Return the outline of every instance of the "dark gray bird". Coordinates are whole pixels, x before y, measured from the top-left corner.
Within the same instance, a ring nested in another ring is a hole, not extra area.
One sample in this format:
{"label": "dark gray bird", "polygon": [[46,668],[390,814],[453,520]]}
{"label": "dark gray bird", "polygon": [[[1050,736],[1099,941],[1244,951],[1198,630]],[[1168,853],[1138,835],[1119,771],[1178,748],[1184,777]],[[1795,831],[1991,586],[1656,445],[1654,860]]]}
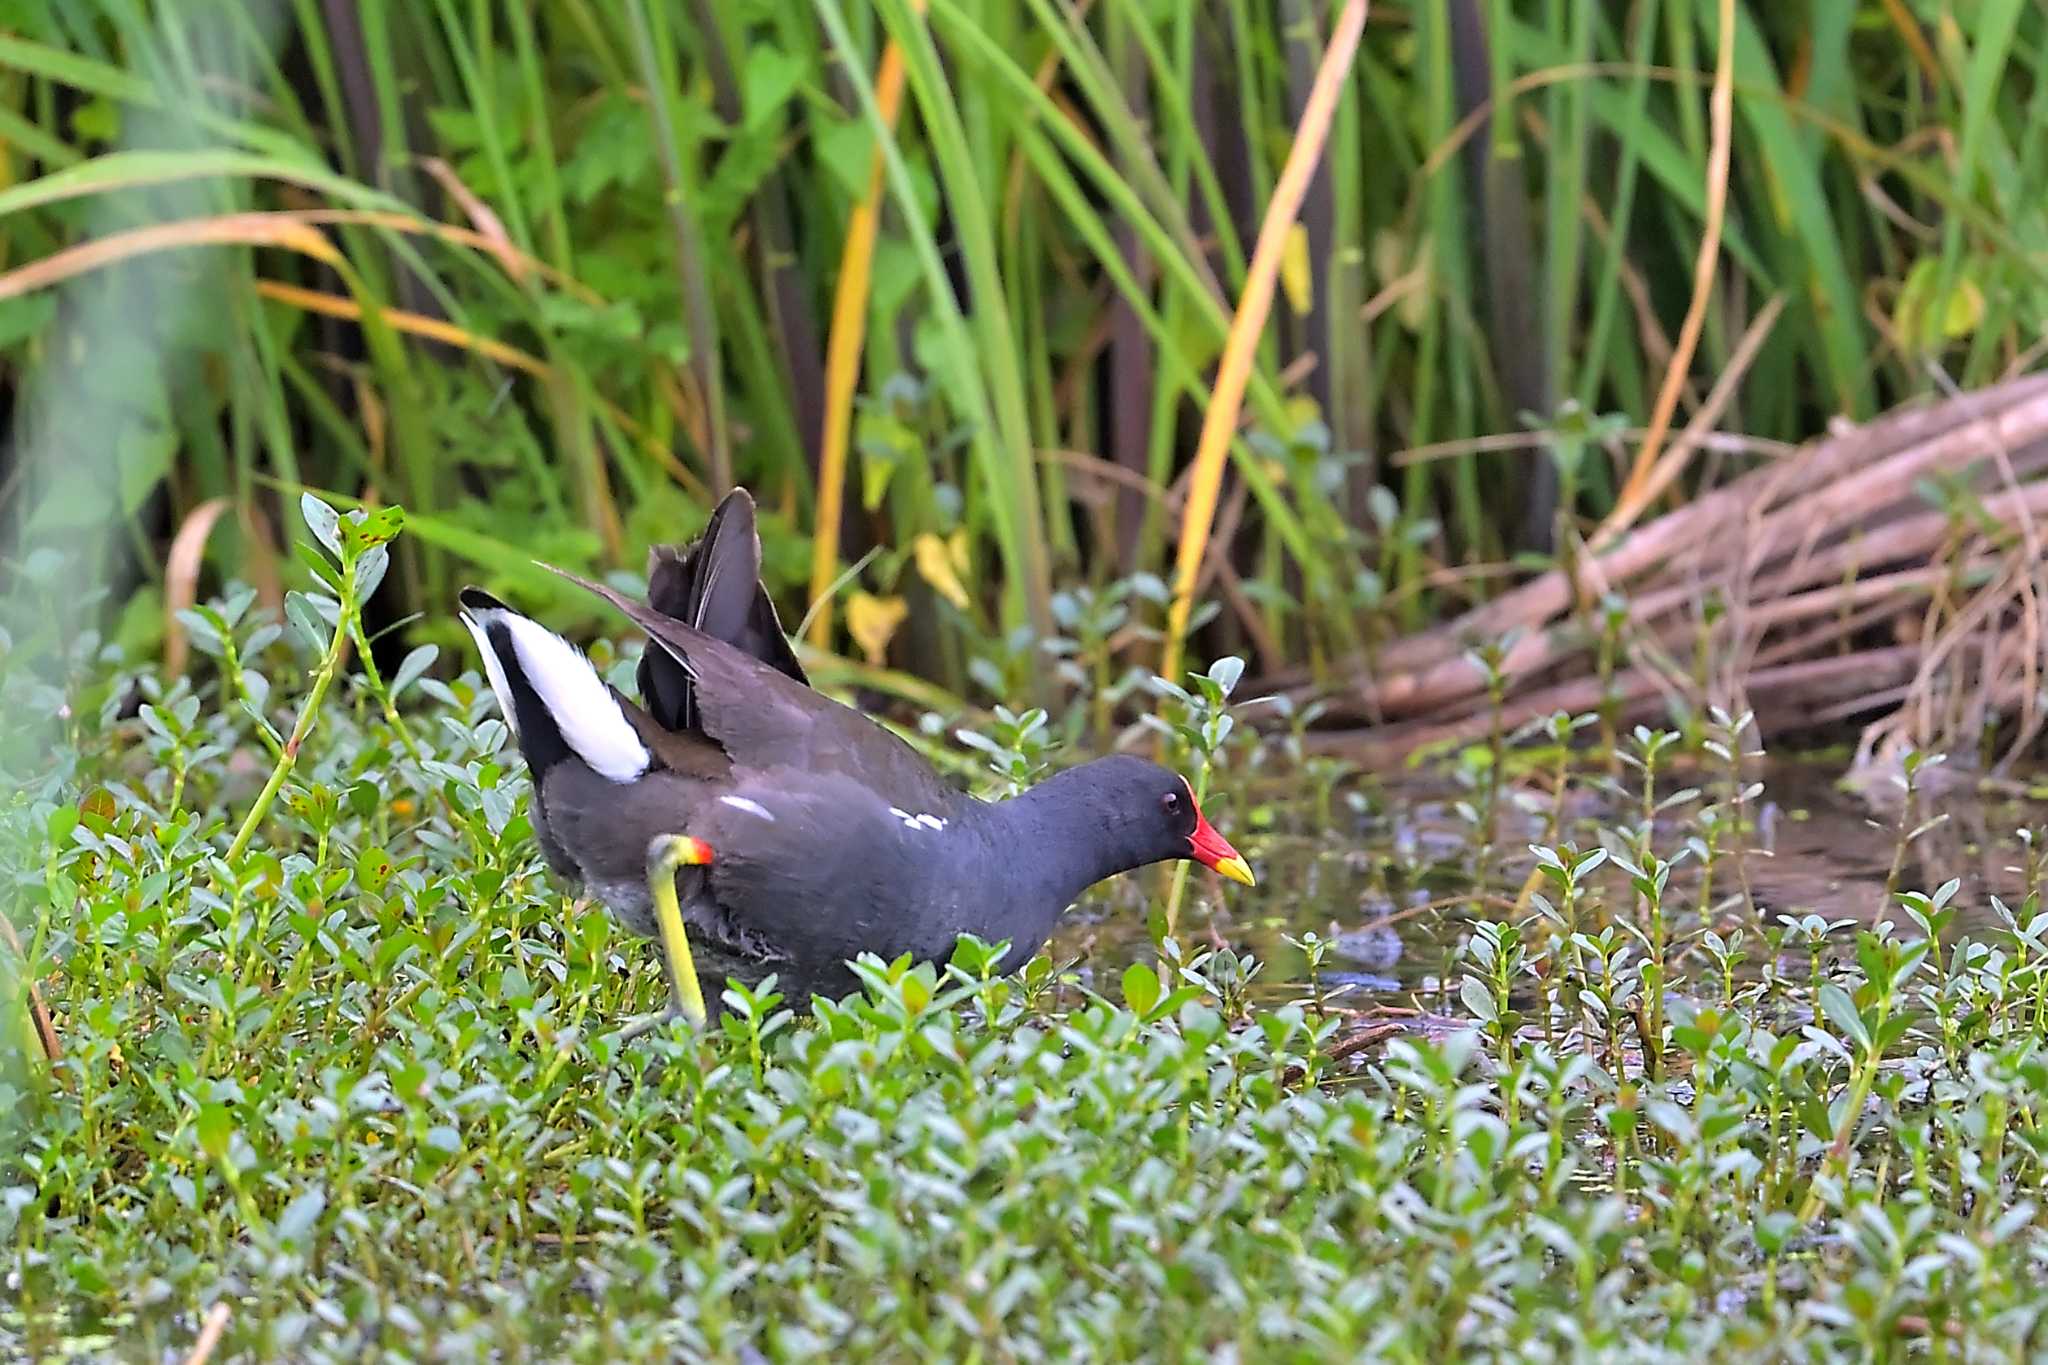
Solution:
{"label": "dark gray bird", "polygon": [[751,497],[737,489],[718,506],[704,536],[687,550],[654,552],[647,604],[564,573],[620,610],[648,636],[636,705],[606,684],[574,646],[475,587],[461,591],[461,612],[532,776],[534,824],[550,865],[641,935],[662,937],[674,1012],[705,1019],[693,951],[718,978],[756,982],[771,972],[791,996],[844,994],[857,984],[846,963],[862,952],[943,962],[962,933],[1012,942],[1001,969],[1014,971],[1043,945],[1060,913],[1094,882],[1149,863],[1188,858],[1251,885],[1250,867],[1204,818],[1185,779],[1138,757],[1110,756],[1070,769],[1009,800],[988,804],[954,788],[898,736],[809,687],[759,579],[760,552]]}

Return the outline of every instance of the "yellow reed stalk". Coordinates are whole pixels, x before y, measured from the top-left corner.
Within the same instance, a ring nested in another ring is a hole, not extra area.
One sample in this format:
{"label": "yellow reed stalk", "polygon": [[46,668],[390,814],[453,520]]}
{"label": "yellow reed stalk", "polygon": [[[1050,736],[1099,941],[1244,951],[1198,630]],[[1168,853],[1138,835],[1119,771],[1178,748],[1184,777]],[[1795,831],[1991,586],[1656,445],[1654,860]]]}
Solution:
{"label": "yellow reed stalk", "polygon": [[1196,450],[1183,512],[1172,598],[1160,672],[1170,679],[1177,675],[1200,568],[1210,536],[1223,472],[1258,343],[1269,313],[1289,234],[1327,139],[1333,116],[1365,23],[1369,0],[1349,0],[1337,23],[1313,83],[1293,143],[1261,225],[1243,292],[1230,327]]}
{"label": "yellow reed stalk", "polygon": [[[873,153],[865,191],[849,219],[836,285],[824,376],[825,398],[814,528],[810,596],[815,608],[806,639],[819,649],[829,648],[834,613],[830,602],[823,600],[836,576],[854,392],[859,376],[885,168],[884,151],[879,144]],[[877,106],[884,129],[894,129],[905,81],[904,58],[893,38],[886,43],[878,65],[875,88]],[[922,14],[924,0],[913,0],[913,10]]]}

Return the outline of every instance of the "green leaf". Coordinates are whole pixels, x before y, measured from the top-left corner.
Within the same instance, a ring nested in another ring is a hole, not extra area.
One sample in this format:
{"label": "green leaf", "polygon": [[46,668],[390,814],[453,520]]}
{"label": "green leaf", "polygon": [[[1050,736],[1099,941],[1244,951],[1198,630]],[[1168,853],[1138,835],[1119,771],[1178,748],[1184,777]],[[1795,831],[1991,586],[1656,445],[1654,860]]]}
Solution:
{"label": "green leaf", "polygon": [[[455,522],[415,512],[405,515],[404,526],[414,537],[492,571],[517,580],[540,594],[551,595],[562,591],[562,580],[535,562],[532,553],[508,542],[467,528]],[[321,497],[332,503],[348,507],[361,506],[355,498],[330,490],[319,490]]]}
{"label": "green leaf", "polygon": [[235,1129],[231,1113],[226,1106],[218,1103],[209,1103],[201,1106],[195,1124],[196,1135],[203,1151],[213,1160],[222,1161],[227,1156]]}
{"label": "green leaf", "polygon": [[[848,203],[859,200],[865,192],[875,142],[873,128],[863,120],[830,119],[813,114],[811,139],[818,164],[832,183],[838,185]],[[906,245],[897,243],[899,256],[905,258],[913,275],[916,268]]]}
{"label": "green leaf", "polygon": [[[293,157],[214,150],[195,152],[128,151],[111,153],[0,191],[0,217],[81,196],[194,180],[275,179],[297,184],[350,207],[400,213],[415,218],[418,212],[400,200],[329,171],[301,147]],[[22,43],[0,34],[0,66],[16,66]],[[146,81],[137,81],[138,95],[154,104],[154,88]]]}
{"label": "green leaf", "polygon": [[1225,698],[1231,694],[1242,677],[1246,663],[1241,657],[1226,656],[1213,661],[1206,676],[1216,683]]}
{"label": "green leaf", "polygon": [[389,552],[383,545],[374,545],[357,557],[352,569],[354,600],[359,605],[372,596],[384,577],[389,565]]}
{"label": "green leaf", "polygon": [[1831,982],[1822,986],[1819,993],[1819,1003],[1823,1012],[1845,1036],[1867,1050],[1871,1043],[1870,1033],[1848,993],[1838,985]]}
{"label": "green leaf", "polygon": [[1162,985],[1154,969],[1147,962],[1132,963],[1124,972],[1122,982],[1125,1001],[1128,1007],[1140,1016],[1147,1016],[1162,995]]}
{"label": "green leaf", "polygon": [[361,889],[372,894],[380,894],[389,883],[394,873],[394,864],[389,854],[380,848],[373,847],[364,850],[357,858],[354,870],[355,881]]}
{"label": "green leaf", "polygon": [[56,315],[58,301],[53,293],[41,293],[11,298],[0,303],[0,348],[11,348],[42,331]]}
{"label": "green leaf", "polygon": [[305,593],[294,590],[287,595],[286,616],[302,639],[315,654],[324,654],[331,639],[331,634],[322,622],[319,613]]}
{"label": "green leaf", "polygon": [[300,501],[301,515],[318,542],[338,561],[342,556],[339,514],[329,505],[311,492],[303,492]]}
{"label": "green leaf", "polygon": [[622,95],[612,94],[602,101],[585,124],[573,152],[560,171],[563,187],[572,202],[585,206],[610,187],[631,188],[652,179],[655,165],[651,141],[645,134],[644,114],[636,104]]}
{"label": "green leaf", "polygon": [[312,1231],[327,1206],[327,1198],[324,1187],[316,1187],[301,1193],[289,1203],[274,1227],[273,1234],[279,1243],[295,1247],[304,1245],[308,1233]]}
{"label": "green leaf", "polygon": [[418,646],[408,653],[394,673],[390,686],[390,693],[394,699],[408,686],[427,673],[438,659],[438,645],[429,643]]}
{"label": "green leaf", "polygon": [[123,516],[132,517],[142,508],[169,471],[178,441],[171,428],[153,414],[130,422],[123,422],[114,444],[115,467],[119,504]]}
{"label": "green leaf", "polygon": [[358,508],[342,522],[341,533],[345,544],[353,554],[392,542],[404,527],[405,517],[403,508],[393,505],[373,509]]}
{"label": "green leaf", "polygon": [[757,44],[748,51],[742,76],[743,123],[748,129],[758,129],[776,117],[801,86],[808,73],[807,64],[800,58],[769,44]]}

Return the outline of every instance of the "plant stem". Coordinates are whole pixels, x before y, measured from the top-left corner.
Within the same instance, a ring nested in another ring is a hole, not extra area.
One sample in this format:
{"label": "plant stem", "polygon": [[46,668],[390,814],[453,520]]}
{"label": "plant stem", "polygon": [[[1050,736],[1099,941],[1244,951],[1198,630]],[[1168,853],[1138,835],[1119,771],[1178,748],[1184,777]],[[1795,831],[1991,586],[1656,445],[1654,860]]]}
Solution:
{"label": "plant stem", "polygon": [[294,768],[302,744],[310,735],[326,692],[338,670],[356,615],[356,604],[344,594],[341,604],[341,617],[332,633],[328,648],[292,731],[264,787],[259,793],[226,855],[230,867],[238,866],[245,854],[257,828]]}

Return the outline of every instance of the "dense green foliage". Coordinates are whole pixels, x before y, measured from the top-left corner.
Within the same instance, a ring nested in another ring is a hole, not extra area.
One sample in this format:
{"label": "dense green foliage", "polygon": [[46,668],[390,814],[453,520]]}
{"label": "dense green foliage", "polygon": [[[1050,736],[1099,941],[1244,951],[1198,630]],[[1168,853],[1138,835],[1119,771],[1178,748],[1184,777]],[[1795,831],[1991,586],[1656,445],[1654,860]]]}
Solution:
{"label": "dense green foliage", "polygon": [[[1293,1003],[1251,1008],[1242,954],[1166,952],[1122,972],[1119,1003],[1088,995],[1042,957],[1018,980],[990,979],[988,948],[967,942],[946,973],[868,962],[862,996],[800,1008],[739,994],[716,1034],[672,1030],[621,1050],[615,1022],[662,996],[653,951],[555,890],[530,835],[521,769],[480,677],[334,675],[335,647],[381,574],[394,517],[334,519],[309,505],[316,536],[346,563],[279,634],[240,591],[189,616],[218,676],[200,690],[122,671],[94,636],[70,640],[62,669],[6,674],[6,706],[61,717],[6,755],[5,875],[63,1053],[46,1063],[10,985],[0,1092],[0,1225],[10,1242],[0,1348],[44,1359],[177,1357],[215,1304],[230,1311],[217,1359],[796,1358],[1215,1359],[1673,1358],[2023,1354],[2041,1329],[2048,946],[2031,843],[2025,904],[1975,941],[1959,940],[1951,888],[1900,897],[1918,938],[1809,917],[1761,925],[1743,899],[1670,880],[1674,860],[1736,884],[1753,790],[1725,733],[1703,743],[1728,780],[1673,791],[1674,735],[1637,734],[1625,783],[1564,768],[1529,917],[1475,922],[1442,1019],[1365,1048],[1323,1003],[1317,940]],[[1197,743],[1234,777],[1256,741],[1220,723],[1214,685],[1192,691]],[[990,744],[999,778],[1029,766],[1019,728]],[[1506,820],[1488,783],[1469,811],[1476,827]],[[1599,792],[1599,818],[1564,815],[1567,794]]]}
{"label": "dense green foliage", "polygon": [[[1448,763],[1465,841],[1429,884],[1452,886],[1450,963],[1396,1030],[1330,1003],[1323,939],[1301,935],[1302,980],[1259,979],[1238,935],[1257,916],[1300,929],[1283,876],[1209,923],[1180,878],[1131,916],[1121,952],[994,981],[974,943],[944,972],[869,962],[863,996],[835,1004],[741,997],[717,1032],[615,1044],[615,1022],[661,998],[653,950],[559,893],[531,837],[522,767],[446,612],[457,580],[482,578],[581,639],[595,618],[531,560],[614,571],[693,531],[727,475],[761,495],[770,586],[796,605],[819,527],[829,339],[861,319],[838,636],[861,681],[923,714],[912,739],[959,771],[973,766],[938,736],[969,723],[991,792],[1030,782],[1063,743],[1103,748],[1142,701],[1213,809],[1250,820],[1254,770],[1294,784],[1277,822],[1348,840],[1373,782],[1299,750],[1309,709],[1234,728],[1235,661],[1147,693],[1184,470],[1251,250],[1333,17],[1318,0],[812,1],[13,0],[0,6],[0,370],[15,438],[0,461],[0,787],[0,1092],[0,1356],[164,1360],[225,1320],[213,1359],[1378,1358],[2000,1358],[2041,1352],[2048,1156],[2048,937],[2038,833],[1994,849],[2024,888],[1965,926],[1943,867],[1915,890],[1924,755],[1894,755],[1908,789],[1884,899],[1837,920],[1757,905],[1742,876],[1759,802],[1745,719],[1688,706],[1682,735],[1625,728],[1613,706],[1512,734],[1502,722],[1504,639],[1469,641],[1490,682],[1491,735]],[[1376,8],[1281,272],[1281,297],[1254,361],[1198,618],[1209,652],[1312,668],[1461,607],[1610,511],[1669,368],[1680,423],[1736,431],[1683,470],[1681,498],[1843,416],[2025,369],[2040,350],[2048,224],[2048,11],[2016,1],[1453,0]],[[1712,88],[1727,13],[1733,118],[1724,223],[1703,285],[1694,260],[1714,215]],[[834,316],[845,248],[876,167],[880,231],[870,270]],[[907,90],[893,127],[875,90],[893,45]],[[958,699],[1050,700],[1072,706],[975,716]],[[299,491],[409,510],[339,517]],[[175,620],[201,659],[164,667]],[[1669,361],[1695,301],[1698,354]]]}
{"label": "dense green foliage", "polygon": [[[1166,489],[1187,452],[1255,233],[1332,17],[1326,4],[944,1],[841,4],[366,3],[352,26],[315,4],[18,0],[0,45],[0,238],[11,266],[39,269],[61,248],[168,221],[183,225],[64,285],[0,303],[0,340],[35,468],[7,486],[9,520],[50,536],[100,530],[110,484],[147,572],[165,528],[213,495],[264,505],[268,479],[404,501],[420,534],[395,601],[430,613],[417,635],[452,642],[442,611],[460,559],[547,594],[526,559],[619,565],[699,524],[705,482],[727,467],[777,508],[769,565],[778,589],[802,582],[825,403],[821,365],[849,220],[877,145],[872,80],[888,37],[905,53],[908,93],[888,154],[872,279],[852,300],[866,324],[855,426],[848,561],[873,538],[863,587],[911,602],[895,659],[964,689],[962,639],[1049,615],[1054,582],[1165,568]],[[1244,584],[1217,628],[1289,663],[1387,616],[1408,625],[1497,580],[1425,576],[1550,541],[1553,494],[1581,517],[1606,512],[1679,332],[1705,218],[1719,6],[1711,0],[1456,2],[1376,10],[1283,272],[1283,299],[1254,368],[1234,466],[1250,501],[1226,519],[1228,554]],[[1712,381],[1742,375],[1717,423],[1759,440],[1801,441],[1832,417],[1994,377],[2032,356],[2041,335],[2047,17],[2017,0],[1772,4],[1733,4],[1734,148],[1722,247],[1677,419],[1697,412]],[[908,547],[964,530],[968,593],[930,589]],[[227,519],[210,549],[215,567],[260,582],[247,535]],[[1392,463],[1394,452],[1448,442],[1447,459]],[[1104,480],[1099,458],[1156,491]]]}

